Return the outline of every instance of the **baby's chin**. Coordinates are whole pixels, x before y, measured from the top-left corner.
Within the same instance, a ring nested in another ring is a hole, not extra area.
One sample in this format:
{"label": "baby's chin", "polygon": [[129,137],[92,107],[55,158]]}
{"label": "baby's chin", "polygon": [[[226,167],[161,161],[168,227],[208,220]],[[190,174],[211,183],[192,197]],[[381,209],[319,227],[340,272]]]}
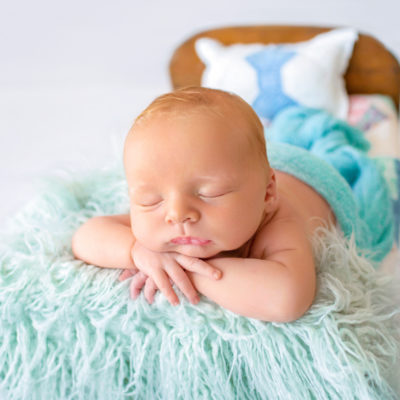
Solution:
{"label": "baby's chin", "polygon": [[245,249],[241,247],[231,250],[224,250],[215,248],[204,248],[202,246],[181,245],[174,249],[169,251],[173,251],[187,256],[194,257],[201,259],[224,258],[228,257],[239,258],[244,257],[244,253]]}
{"label": "baby's chin", "polygon": [[172,250],[178,253],[188,256],[202,259],[206,259],[214,257],[222,251],[215,249],[207,249],[203,246],[183,245],[179,245],[181,246],[176,246],[176,248]]}
{"label": "baby's chin", "polygon": [[161,252],[167,251],[172,252],[176,252],[188,256],[203,259],[208,259],[220,257],[232,257],[236,258],[245,257],[247,253],[247,247],[248,241],[241,246],[233,249],[232,248],[228,249],[214,242],[203,245],[181,244],[175,244],[169,243],[161,249],[157,250]]}

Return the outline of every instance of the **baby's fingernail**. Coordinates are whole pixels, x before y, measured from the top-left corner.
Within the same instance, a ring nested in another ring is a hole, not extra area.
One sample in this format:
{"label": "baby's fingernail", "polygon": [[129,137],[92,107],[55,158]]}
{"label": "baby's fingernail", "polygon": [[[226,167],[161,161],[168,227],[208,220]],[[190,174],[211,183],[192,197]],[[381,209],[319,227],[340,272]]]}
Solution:
{"label": "baby's fingernail", "polygon": [[219,271],[215,271],[213,272],[213,276],[215,279],[219,279],[221,276],[221,271],[217,270]]}

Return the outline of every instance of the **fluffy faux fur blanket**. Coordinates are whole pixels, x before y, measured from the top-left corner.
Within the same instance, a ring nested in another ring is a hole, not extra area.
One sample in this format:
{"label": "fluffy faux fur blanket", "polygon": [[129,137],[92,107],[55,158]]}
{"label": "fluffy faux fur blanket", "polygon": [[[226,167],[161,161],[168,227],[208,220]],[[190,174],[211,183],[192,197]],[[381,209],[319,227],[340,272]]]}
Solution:
{"label": "fluffy faux fur blanket", "polygon": [[337,231],[325,231],[325,235],[315,239],[314,247],[318,270],[318,290],[314,305],[302,318],[292,323],[267,323],[235,315],[203,297],[198,305],[191,305],[179,292],[181,304],[173,308],[161,294],[157,294],[153,305],[148,305],[142,295],[135,301],[129,298],[128,289],[129,281],[118,282],[119,271],[89,266],[73,258],[70,243],[74,230],[89,217],[96,215],[128,212],[128,199],[121,166],[85,174],[77,173],[51,180],[41,194],[13,219],[1,239],[0,264],[0,388],[6,399],[64,399],[113,399],[319,399],[391,399],[397,398],[389,383],[389,374],[393,372],[399,345],[394,319],[399,311],[392,293],[393,281],[375,271],[368,260],[358,255],[352,239],[347,240]]}

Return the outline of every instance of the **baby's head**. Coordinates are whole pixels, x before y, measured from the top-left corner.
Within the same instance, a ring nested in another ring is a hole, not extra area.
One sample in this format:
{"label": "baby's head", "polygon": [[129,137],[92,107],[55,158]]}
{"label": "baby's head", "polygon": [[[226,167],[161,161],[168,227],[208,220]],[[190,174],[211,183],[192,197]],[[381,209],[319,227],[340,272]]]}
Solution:
{"label": "baby's head", "polygon": [[251,239],[276,203],[276,191],[274,174],[268,163],[262,124],[252,108],[243,100],[237,96],[223,91],[198,87],[183,89],[158,97],[138,116],[127,136],[124,151],[124,163],[130,196],[132,230],[137,240],[154,251],[174,251],[201,258],[208,258],[221,252],[237,249]]}

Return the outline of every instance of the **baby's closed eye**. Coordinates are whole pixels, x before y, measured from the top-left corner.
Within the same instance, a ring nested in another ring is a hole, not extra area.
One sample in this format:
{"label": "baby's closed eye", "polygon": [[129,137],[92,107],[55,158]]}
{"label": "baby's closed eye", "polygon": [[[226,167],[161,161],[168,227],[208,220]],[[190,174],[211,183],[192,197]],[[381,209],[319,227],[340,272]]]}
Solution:
{"label": "baby's closed eye", "polygon": [[234,187],[233,189],[229,184],[229,186],[225,185],[220,185],[216,186],[212,185],[213,186],[209,186],[201,187],[197,192],[198,197],[211,198],[221,197],[230,193],[234,191]]}
{"label": "baby's closed eye", "polygon": [[[202,199],[206,201],[220,198],[229,194],[235,191],[235,188],[225,185],[207,185],[205,186],[195,187],[189,188],[182,192],[174,193],[171,198],[175,198],[177,194],[179,199],[185,199],[185,201],[196,201],[196,198],[202,200]],[[152,209],[163,204],[165,200],[169,201],[169,195],[167,191],[164,195],[161,191],[154,191],[140,188],[136,190],[131,189],[131,199],[135,205],[144,208]]]}
{"label": "baby's closed eye", "polygon": [[220,190],[218,191],[207,191],[199,192],[198,195],[199,197],[210,198],[214,198],[223,196],[229,193],[229,191]]}
{"label": "baby's closed eye", "polygon": [[146,196],[139,198],[135,199],[135,203],[143,207],[150,207],[155,206],[161,203],[163,200],[161,196]]}
{"label": "baby's closed eye", "polygon": [[[163,202],[163,198],[159,196],[160,197],[149,197],[138,199],[134,202],[140,206],[145,207],[151,207],[159,205]],[[196,195],[201,198],[208,199],[218,198],[226,195],[231,192],[227,191],[208,191],[206,192],[200,192]]]}

